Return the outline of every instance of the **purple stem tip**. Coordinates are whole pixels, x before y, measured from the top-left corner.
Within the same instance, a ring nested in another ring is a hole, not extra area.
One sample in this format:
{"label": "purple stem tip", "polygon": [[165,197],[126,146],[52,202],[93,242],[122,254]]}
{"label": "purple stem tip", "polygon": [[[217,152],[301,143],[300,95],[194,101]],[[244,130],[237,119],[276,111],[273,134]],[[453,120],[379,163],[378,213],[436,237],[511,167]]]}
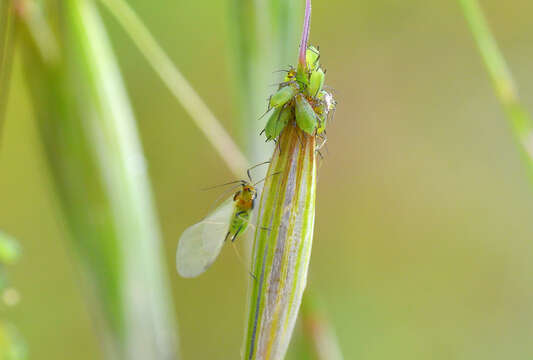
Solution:
{"label": "purple stem tip", "polygon": [[300,45],[299,62],[300,66],[305,69],[306,65],[306,52],[308,44],[308,40],[310,28],[311,6],[311,0],[306,0],[305,16],[304,18],[303,31]]}

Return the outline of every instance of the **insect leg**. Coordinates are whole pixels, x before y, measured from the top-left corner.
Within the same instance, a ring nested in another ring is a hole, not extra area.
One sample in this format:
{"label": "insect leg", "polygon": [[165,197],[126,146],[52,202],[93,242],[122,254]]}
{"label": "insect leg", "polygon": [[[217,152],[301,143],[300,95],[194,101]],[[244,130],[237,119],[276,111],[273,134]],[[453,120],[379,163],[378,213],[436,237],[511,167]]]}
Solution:
{"label": "insect leg", "polygon": [[232,243],[234,242],[237,236],[238,236],[242,229],[242,225],[241,225],[236,232],[232,238]]}
{"label": "insect leg", "polygon": [[281,155],[281,142],[279,141],[279,137],[278,139],[274,139],[274,141],[276,145],[277,148],[279,148],[279,152]]}

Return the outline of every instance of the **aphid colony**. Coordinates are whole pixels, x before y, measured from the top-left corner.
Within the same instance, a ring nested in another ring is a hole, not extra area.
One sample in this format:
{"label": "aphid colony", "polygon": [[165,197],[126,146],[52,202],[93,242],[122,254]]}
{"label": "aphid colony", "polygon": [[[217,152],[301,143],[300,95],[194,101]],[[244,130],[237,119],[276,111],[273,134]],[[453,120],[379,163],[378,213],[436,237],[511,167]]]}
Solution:
{"label": "aphid colony", "polygon": [[317,48],[310,46],[306,53],[306,67],[300,66],[296,69],[291,66],[284,80],[279,86],[278,91],[270,97],[268,107],[272,111],[264,130],[267,140],[276,140],[287,125],[293,123],[306,133],[310,135],[321,136],[325,139],[324,134],[329,116],[333,114],[336,103],[331,93],[324,89],[325,72],[320,66],[320,55]]}
{"label": "aphid colony", "polygon": [[[336,103],[331,93],[323,89],[324,85],[325,73],[319,63],[319,50],[311,46],[306,50],[306,65],[289,69],[284,80],[279,86],[278,91],[269,98],[269,111],[273,111],[264,130],[267,139],[276,141],[286,126],[297,126],[303,131],[311,136],[319,137],[322,141],[317,150],[324,144],[326,124],[334,112]],[[195,277],[207,270],[218,256],[224,243],[229,239],[232,243],[242,235],[249,227],[257,192],[249,171],[262,163],[248,169],[248,177],[250,181],[242,180],[226,184],[237,184],[238,189],[230,198],[225,201],[198,223],[191,226],[184,231],[179,240],[176,257],[177,272],[184,277]]]}

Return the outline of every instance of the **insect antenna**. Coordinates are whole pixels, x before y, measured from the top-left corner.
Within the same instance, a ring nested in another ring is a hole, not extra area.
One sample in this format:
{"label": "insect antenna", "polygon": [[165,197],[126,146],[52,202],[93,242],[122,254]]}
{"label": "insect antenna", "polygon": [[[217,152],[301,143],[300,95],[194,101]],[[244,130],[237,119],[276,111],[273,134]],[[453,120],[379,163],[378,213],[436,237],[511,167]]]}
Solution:
{"label": "insect antenna", "polygon": [[221,199],[229,195],[227,194],[235,190],[235,189],[243,184],[242,179],[239,184],[236,185],[231,187],[220,194],[215,200],[209,209],[210,210],[206,213],[209,215],[221,202]]}
{"label": "insect antenna", "polygon": [[282,171],[277,171],[279,172],[276,172],[272,174],[267,176],[253,184],[253,186],[255,186],[260,183],[264,181],[268,178],[278,174],[282,173]]}
{"label": "insect antenna", "polygon": [[254,182],[253,181],[251,177],[251,170],[255,169],[256,167],[270,163],[270,161],[265,161],[267,162],[263,162],[255,165],[247,169],[247,174],[250,181],[250,182]]}
{"label": "insect antenna", "polygon": [[246,181],[242,180],[237,180],[235,181],[234,181],[218,185],[206,188],[201,189],[201,191],[205,191],[210,190],[221,187],[225,186],[240,183],[238,184],[242,184]]}

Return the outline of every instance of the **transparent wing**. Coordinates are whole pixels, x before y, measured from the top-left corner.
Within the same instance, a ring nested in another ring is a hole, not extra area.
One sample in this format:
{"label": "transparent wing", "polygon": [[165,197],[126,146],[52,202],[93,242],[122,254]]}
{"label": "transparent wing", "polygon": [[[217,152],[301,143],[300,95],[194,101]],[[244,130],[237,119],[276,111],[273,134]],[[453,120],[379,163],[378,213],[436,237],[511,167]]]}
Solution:
{"label": "transparent wing", "polygon": [[231,218],[233,214],[234,207],[234,203],[231,198],[223,203],[204,219],[200,222],[191,226],[185,230],[179,240],[176,257],[176,264],[178,273],[183,277],[188,278],[195,277],[201,274],[207,270],[215,260],[219,254],[228,231]]}

